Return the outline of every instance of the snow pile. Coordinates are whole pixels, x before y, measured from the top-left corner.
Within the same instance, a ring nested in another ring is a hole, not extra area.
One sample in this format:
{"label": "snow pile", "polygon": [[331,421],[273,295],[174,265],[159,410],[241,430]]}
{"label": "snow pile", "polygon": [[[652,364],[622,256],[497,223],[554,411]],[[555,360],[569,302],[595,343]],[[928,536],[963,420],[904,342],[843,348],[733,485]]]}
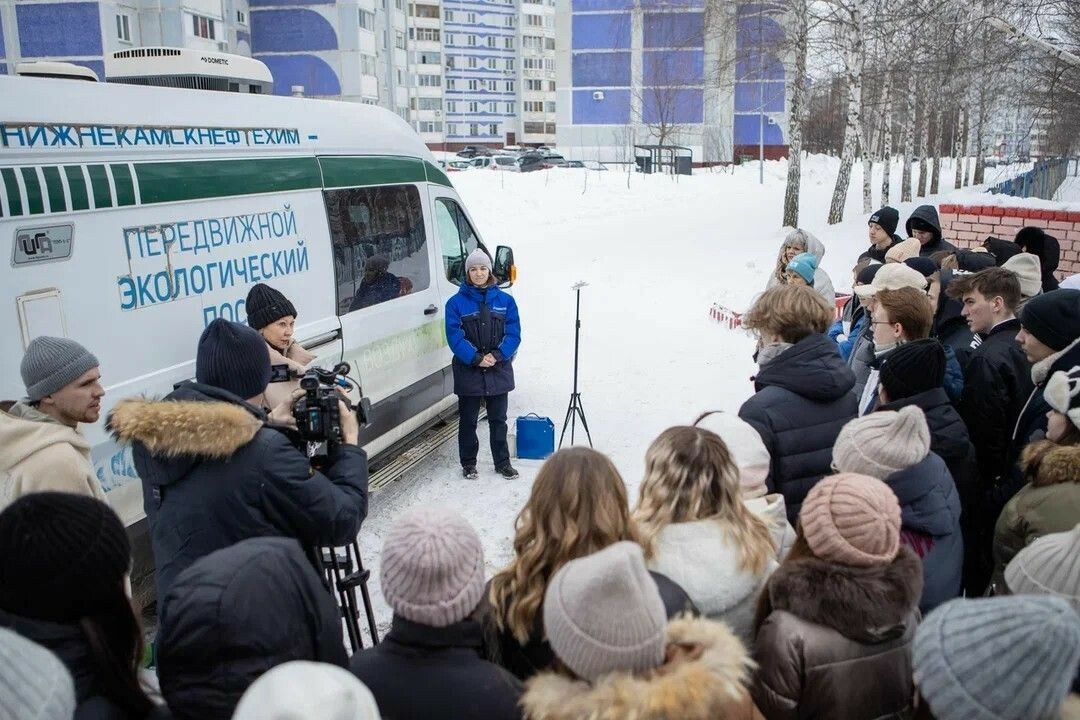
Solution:
{"label": "snow pile", "polygon": [[[572,381],[575,296],[570,286],[580,279],[590,283],[581,294],[581,394],[595,447],[609,455],[622,473],[635,504],[647,445],[667,426],[690,423],[705,409],[735,413],[751,392],[753,340],[744,332],[725,330],[707,315],[713,301],[743,311],[764,287],[784,234],[781,224],[787,161],[766,162],[764,184],[759,186],[757,164],[680,177],[562,169],[524,174],[471,170],[451,176],[487,245],[512,245],[519,271],[514,293],[522,315],[523,343],[515,364],[517,390],[510,395],[511,434],[514,417],[533,412],[553,418],[558,438],[567,409]],[[514,460],[522,478],[510,482],[494,474],[486,439],[482,437],[478,482],[461,478],[455,442],[448,442],[413,475],[373,494],[371,514],[361,533],[362,551],[372,574],[371,593],[384,632],[392,615],[378,591],[378,559],[385,534],[397,515],[416,504],[440,504],[455,508],[474,524],[484,541],[489,576],[510,560],[515,518],[526,500],[541,462]],[[861,165],[854,167],[845,223],[834,226],[824,224],[839,162],[834,158],[812,157],[805,161],[801,195],[803,225],[827,245],[824,264],[838,290],[851,286],[851,268],[867,244],[866,216],[862,212]],[[900,165],[892,167],[893,197],[899,196]],[[895,203],[903,220],[917,203]],[[987,181],[1001,181],[988,170]]]}

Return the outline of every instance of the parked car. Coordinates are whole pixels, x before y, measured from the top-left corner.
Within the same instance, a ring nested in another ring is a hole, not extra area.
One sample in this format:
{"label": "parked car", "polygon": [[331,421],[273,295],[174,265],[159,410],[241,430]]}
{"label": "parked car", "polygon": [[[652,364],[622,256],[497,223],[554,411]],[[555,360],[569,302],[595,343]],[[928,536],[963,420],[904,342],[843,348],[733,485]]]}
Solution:
{"label": "parked car", "polygon": [[552,167],[541,154],[529,152],[523,155],[517,159],[517,164],[520,172],[530,172],[549,169]]}
{"label": "parked car", "polygon": [[583,162],[585,167],[590,170],[599,171],[608,171],[609,169],[606,165],[598,161],[593,161],[587,160]]}
{"label": "parked car", "polygon": [[491,162],[491,169],[499,171],[514,172],[521,172],[517,162],[518,158],[511,155],[495,155],[490,158]]}
{"label": "parked car", "polygon": [[480,156],[488,156],[492,154],[492,150],[486,147],[469,145],[457,153],[457,156],[464,158],[474,158]]}
{"label": "parked car", "polygon": [[470,168],[472,163],[468,160],[460,160],[456,161],[448,161],[446,168],[447,172],[459,172]]}

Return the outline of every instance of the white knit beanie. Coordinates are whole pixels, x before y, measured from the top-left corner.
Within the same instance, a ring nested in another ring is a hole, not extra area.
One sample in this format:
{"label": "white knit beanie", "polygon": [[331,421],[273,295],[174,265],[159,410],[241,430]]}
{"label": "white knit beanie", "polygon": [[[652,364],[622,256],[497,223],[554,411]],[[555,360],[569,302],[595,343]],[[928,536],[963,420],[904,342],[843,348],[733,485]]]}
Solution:
{"label": "white knit beanie", "polygon": [[244,693],[231,720],[380,720],[379,708],[370,690],[353,673],[334,665],[305,661],[292,661],[277,666],[260,676]]}
{"label": "white knit beanie", "polygon": [[71,720],[75,710],[75,696],[72,678],[63,663],[50,651],[6,628],[0,628],[0,720]]}
{"label": "white knit beanie", "polygon": [[838,472],[863,474],[883,480],[891,474],[915,465],[924,459],[930,451],[930,433],[924,412],[919,408],[910,404],[899,411],[878,411],[850,421],[843,427],[835,443],[833,451],[833,463]]}
{"label": "white knit beanie", "polygon": [[384,597],[396,614],[410,621],[435,627],[445,627],[464,620],[479,605],[484,589],[484,561],[482,544],[474,529],[460,514],[447,508],[433,507],[412,510],[399,518],[384,542],[381,564],[381,584]]}
{"label": "white knit beanie", "polygon": [[1044,389],[1044,399],[1052,409],[1066,416],[1073,425],[1080,429],[1080,366],[1076,366],[1066,371],[1053,372]]}
{"label": "white knit beanie", "polygon": [[1041,263],[1038,256],[1030,253],[1019,253],[1008,259],[1001,267],[1016,274],[1020,283],[1022,298],[1030,298],[1042,293],[1042,280]]}
{"label": "white knit beanie", "polygon": [[638,672],[660,667],[665,656],[666,611],[656,584],[648,572],[641,546],[624,540],[591,555],[571,561],[554,574],[545,593],[543,615],[545,633],[554,653],[576,676],[591,682],[606,674],[617,671]]}
{"label": "white knit beanie", "polygon": [[1076,524],[1072,531],[1050,534],[1037,539],[1018,553],[1006,567],[1004,577],[1010,591],[1014,594],[1037,594],[1057,596],[1069,602],[1080,614],[1080,524]]}

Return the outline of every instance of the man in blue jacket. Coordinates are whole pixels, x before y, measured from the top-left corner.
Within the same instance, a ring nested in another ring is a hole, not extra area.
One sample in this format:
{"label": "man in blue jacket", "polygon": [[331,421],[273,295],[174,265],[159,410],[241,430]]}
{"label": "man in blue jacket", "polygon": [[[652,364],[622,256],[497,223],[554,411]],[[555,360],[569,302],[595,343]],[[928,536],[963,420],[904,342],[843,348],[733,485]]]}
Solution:
{"label": "man in blue jacket", "polygon": [[512,296],[497,288],[497,281],[491,272],[491,261],[486,252],[478,248],[467,257],[465,265],[466,277],[459,289],[446,303],[446,337],[453,356],[454,390],[459,399],[459,455],[464,478],[478,479],[477,462],[479,443],[476,433],[480,408],[486,404],[492,455],[496,471],[507,479],[518,478],[518,473],[510,463],[506,423],[509,392],[514,389],[513,358],[520,344],[520,324],[517,306]]}

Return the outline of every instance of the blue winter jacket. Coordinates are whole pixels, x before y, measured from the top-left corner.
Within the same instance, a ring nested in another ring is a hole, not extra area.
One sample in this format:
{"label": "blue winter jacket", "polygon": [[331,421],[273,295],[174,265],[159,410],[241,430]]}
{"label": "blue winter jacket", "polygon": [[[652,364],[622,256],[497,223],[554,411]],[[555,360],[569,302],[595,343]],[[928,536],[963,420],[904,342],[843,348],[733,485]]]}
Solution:
{"label": "blue winter jacket", "polygon": [[[446,302],[446,340],[453,354],[454,392],[460,396],[493,396],[507,393],[514,389],[513,358],[517,351],[521,340],[519,314],[514,298],[494,285],[479,289],[467,283],[460,286],[458,292]],[[491,368],[482,368],[478,365],[487,353],[491,353],[497,361]]]}
{"label": "blue winter jacket", "polygon": [[925,614],[947,600],[960,595],[963,559],[963,541],[960,528],[961,502],[954,481],[944,461],[931,451],[923,460],[912,466],[889,475],[883,480],[894,492],[901,507],[902,528],[932,536],[933,546],[922,560],[924,579],[923,593],[920,602],[920,610]]}

